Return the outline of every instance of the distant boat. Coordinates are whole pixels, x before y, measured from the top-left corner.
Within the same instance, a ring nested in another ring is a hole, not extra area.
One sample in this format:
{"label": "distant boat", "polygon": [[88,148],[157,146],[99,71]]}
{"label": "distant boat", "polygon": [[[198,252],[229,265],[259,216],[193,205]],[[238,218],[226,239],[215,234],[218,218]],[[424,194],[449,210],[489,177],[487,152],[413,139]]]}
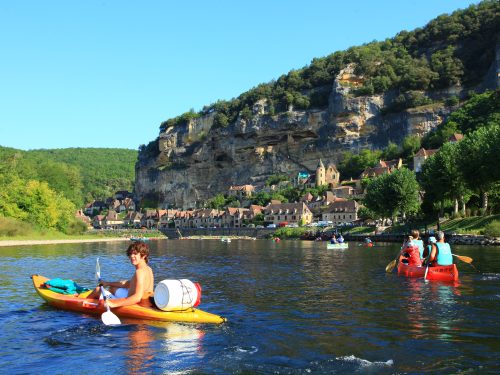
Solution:
{"label": "distant boat", "polygon": [[221,239],[222,242],[225,242],[230,243],[231,242],[231,238],[223,237]]}
{"label": "distant boat", "polygon": [[141,237],[130,237],[130,240],[135,242],[138,241],[146,242],[149,241],[149,238]]}
{"label": "distant boat", "polygon": [[327,249],[347,249],[348,247],[348,243],[327,243]]}

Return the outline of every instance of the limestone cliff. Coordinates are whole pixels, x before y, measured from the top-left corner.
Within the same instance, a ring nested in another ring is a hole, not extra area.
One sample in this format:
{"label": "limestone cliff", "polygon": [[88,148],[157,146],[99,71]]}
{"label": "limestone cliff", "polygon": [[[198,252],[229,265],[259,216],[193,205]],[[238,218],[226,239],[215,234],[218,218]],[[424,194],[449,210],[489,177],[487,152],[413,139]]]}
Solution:
{"label": "limestone cliff", "polygon": [[292,108],[287,112],[273,116],[269,115],[265,99],[254,104],[252,120],[239,119],[225,128],[213,128],[214,114],[194,119],[185,125],[170,128],[159,134],[157,154],[153,157],[142,157],[137,164],[135,190],[138,199],[148,197],[158,202],[158,206],[193,207],[220,192],[226,192],[230,185],[249,184],[262,185],[270,175],[280,173],[292,176],[303,170],[314,171],[319,158],[336,163],[342,151],[350,150],[355,152],[365,148],[382,148],[390,141],[398,143],[406,136],[414,134],[422,135],[433,129],[444,120],[451,110],[443,105],[433,105],[382,116],[381,111],[391,98],[391,94],[372,96],[353,97],[351,90],[364,79],[355,75],[353,66],[347,66],[335,79],[327,108],[299,111]]}

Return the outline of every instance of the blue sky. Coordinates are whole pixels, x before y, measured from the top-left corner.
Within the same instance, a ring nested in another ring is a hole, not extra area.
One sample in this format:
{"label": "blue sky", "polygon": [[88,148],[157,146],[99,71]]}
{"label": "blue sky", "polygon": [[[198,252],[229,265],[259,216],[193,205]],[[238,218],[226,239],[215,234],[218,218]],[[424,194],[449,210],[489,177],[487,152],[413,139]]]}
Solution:
{"label": "blue sky", "polygon": [[18,0],[0,2],[0,145],[22,149],[85,147],[136,148],[158,137],[161,122],[192,109],[197,110],[220,99],[228,100],[257,85],[309,64],[312,59],[357,45],[394,36],[397,32],[421,27],[437,16],[479,2],[460,0],[355,0],[351,1],[321,0],[186,1],[182,2],[157,1],[117,1]]}

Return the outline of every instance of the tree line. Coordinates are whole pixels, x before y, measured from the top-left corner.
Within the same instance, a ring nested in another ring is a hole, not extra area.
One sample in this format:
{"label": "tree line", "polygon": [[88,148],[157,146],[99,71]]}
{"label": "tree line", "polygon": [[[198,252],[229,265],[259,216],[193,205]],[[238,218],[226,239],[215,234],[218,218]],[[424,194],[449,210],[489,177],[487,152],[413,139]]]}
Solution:
{"label": "tree line", "polygon": [[118,190],[133,190],[134,178],[134,165],[137,158],[137,151],[124,149],[71,148],[65,149],[24,151],[0,146],[0,217],[9,217],[31,223],[40,228],[53,229],[66,233],[78,232],[84,229],[75,219],[75,211],[87,202],[112,196]]}

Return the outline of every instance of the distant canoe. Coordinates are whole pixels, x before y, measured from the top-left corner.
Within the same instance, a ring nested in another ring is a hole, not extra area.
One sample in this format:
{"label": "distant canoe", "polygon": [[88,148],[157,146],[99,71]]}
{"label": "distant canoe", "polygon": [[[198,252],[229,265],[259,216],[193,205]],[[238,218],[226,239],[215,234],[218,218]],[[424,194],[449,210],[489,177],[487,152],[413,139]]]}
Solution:
{"label": "distant canoe", "polygon": [[331,250],[336,249],[347,249],[348,247],[348,243],[327,243],[327,249]]}
{"label": "distant canoe", "polygon": [[146,242],[149,241],[149,238],[139,237],[130,237],[130,240],[135,242],[138,241]]}

